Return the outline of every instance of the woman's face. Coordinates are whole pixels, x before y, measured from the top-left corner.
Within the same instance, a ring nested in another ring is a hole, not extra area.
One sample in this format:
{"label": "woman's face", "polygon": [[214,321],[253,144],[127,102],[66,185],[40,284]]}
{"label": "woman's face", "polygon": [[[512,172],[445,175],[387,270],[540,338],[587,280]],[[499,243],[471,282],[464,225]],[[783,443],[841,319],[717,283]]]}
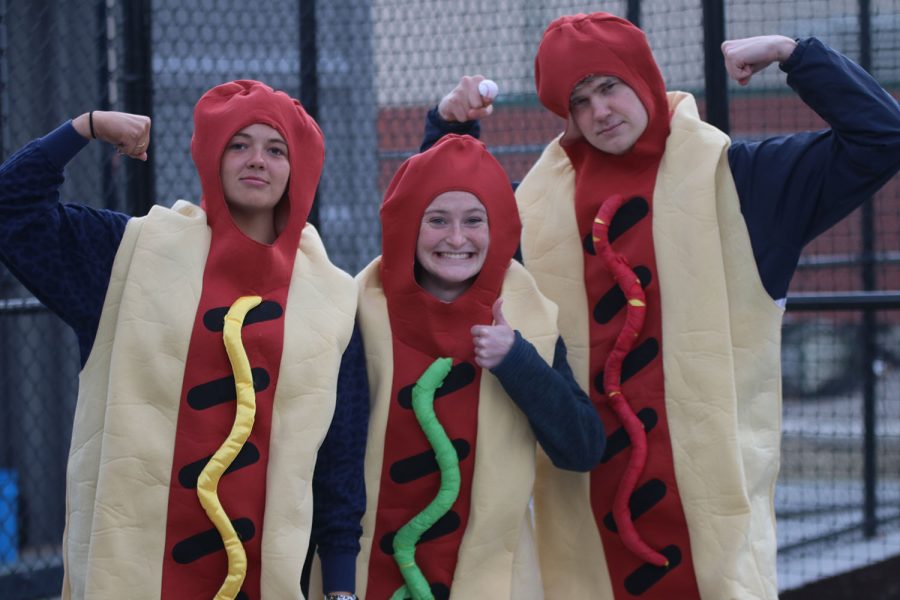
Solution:
{"label": "woman's face", "polygon": [[289,179],[290,169],[287,144],[278,131],[267,125],[257,123],[244,128],[235,134],[228,143],[221,160],[220,175],[225,199],[235,219],[239,221],[243,218],[252,218],[257,215],[271,213],[283,196]]}
{"label": "woman's face", "polygon": [[416,258],[420,268],[417,279],[422,288],[443,301],[452,301],[466,291],[483,266],[489,246],[490,238],[487,211],[477,197],[468,192],[450,191],[438,195],[425,210],[420,226],[416,252]]}

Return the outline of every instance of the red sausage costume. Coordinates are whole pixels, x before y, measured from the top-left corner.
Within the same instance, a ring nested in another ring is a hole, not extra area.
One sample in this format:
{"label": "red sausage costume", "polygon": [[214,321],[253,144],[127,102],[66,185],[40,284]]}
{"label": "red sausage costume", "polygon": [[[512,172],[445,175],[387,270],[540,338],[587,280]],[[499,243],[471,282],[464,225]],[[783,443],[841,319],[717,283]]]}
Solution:
{"label": "red sausage costume", "polygon": [[[538,541],[547,598],[578,597],[672,599],[775,598],[773,489],[778,468],[778,325],[781,313],[761,286],[727,160],[728,137],[700,121],[692,98],[681,93],[668,94],[643,33],[626,21],[605,13],[558,18],[546,30],[536,58],[537,91],[543,104],[569,122],[568,133],[552,142],[516,192],[523,223],[523,257],[545,294],[560,306],[560,326],[577,380],[591,395],[609,435],[605,461],[588,476],[556,470],[540,462],[535,498]],[[576,84],[589,75],[615,75],[634,90],[649,115],[648,127],[629,152],[618,156],[600,152],[581,138],[569,115],[569,97]],[[622,202],[596,223],[599,234],[608,235],[610,256],[602,256],[591,241],[598,212],[606,202]],[[635,325],[634,306],[644,320],[628,351],[616,360],[619,333]],[[609,266],[623,259],[632,281],[639,289],[623,292]],[[620,393],[627,399],[627,415],[612,409]],[[614,518],[617,493],[621,498],[619,517]],[[632,437],[624,431],[629,422],[637,427]],[[646,466],[640,471],[641,452],[646,452]]]}
{"label": "red sausage costume", "polygon": [[[155,206],[147,217],[130,220],[117,254],[94,349],[83,371],[70,456],[64,555],[66,561],[65,598],[213,598],[229,570],[222,539],[198,503],[197,474],[229,434],[235,417],[235,374],[226,355],[222,332],[224,312],[241,296],[261,296],[262,303],[245,317],[241,337],[252,370],[257,410],[248,441],[218,485],[218,496],[246,551],[246,572],[238,599],[300,598],[299,578],[308,543],[312,511],[311,481],[317,450],[327,431],[334,408],[337,369],[353,327],[355,286],[348,276],[330,264],[315,230],[306,221],[325,156],[321,132],[297,101],[258,82],[236,80],[208,91],[196,105],[192,153],[203,187],[202,209],[180,200],[171,210]],[[286,194],[276,211],[283,227],[273,245],[260,244],[244,235],[232,221],[222,190],[218,168],[227,144],[236,132],[257,122],[276,128],[287,143],[291,172]]]}
{"label": "red sausage costume", "polygon": [[[386,600],[404,583],[392,556],[392,535],[435,497],[440,481],[431,449],[410,408],[410,388],[436,357],[452,357],[455,366],[436,396],[435,411],[460,456],[461,490],[452,510],[431,529],[417,546],[416,560],[437,598],[537,598],[541,596],[528,510],[534,476],[535,439],[524,413],[511,401],[494,375],[475,366],[471,326],[492,323],[491,308],[498,296],[504,297],[503,312],[548,363],[552,360],[557,336],[555,307],[539,294],[534,281],[512,257],[520,236],[520,222],[508,180],[499,164],[476,139],[451,135],[403,164],[387,190],[382,210],[383,254],[360,273],[359,321],[366,351],[372,403],[366,459],[367,506],[357,570],[359,595],[369,600]],[[446,304],[419,287],[414,275],[417,236],[424,211],[436,196],[447,191],[472,192],[486,208],[491,239],[484,266],[470,288],[454,301]]]}

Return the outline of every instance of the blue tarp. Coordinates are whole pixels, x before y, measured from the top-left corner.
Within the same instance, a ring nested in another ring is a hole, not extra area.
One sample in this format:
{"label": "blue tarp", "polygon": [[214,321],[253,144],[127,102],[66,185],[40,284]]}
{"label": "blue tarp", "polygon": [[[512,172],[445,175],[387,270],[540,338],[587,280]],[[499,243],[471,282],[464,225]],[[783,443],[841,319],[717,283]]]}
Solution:
{"label": "blue tarp", "polygon": [[16,562],[18,554],[17,505],[18,499],[17,472],[13,470],[5,469],[0,469],[0,564]]}

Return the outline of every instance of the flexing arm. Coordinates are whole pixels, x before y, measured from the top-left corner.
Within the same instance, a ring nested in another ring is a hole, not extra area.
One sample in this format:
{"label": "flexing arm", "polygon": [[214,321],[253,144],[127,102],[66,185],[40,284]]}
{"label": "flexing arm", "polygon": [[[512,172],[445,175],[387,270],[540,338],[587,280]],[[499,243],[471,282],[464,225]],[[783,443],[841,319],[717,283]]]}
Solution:
{"label": "flexing arm", "polygon": [[750,235],[757,264],[767,291],[775,299],[784,297],[803,246],[846,216],[885,184],[900,169],[900,106],[862,67],[813,38],[799,42],[781,67],[788,74],[787,81],[805,103],[829,125],[831,129],[776,137],[753,143],[735,142],[729,150],[729,161]]}
{"label": "flexing arm", "polygon": [[313,483],[315,501],[312,531],[313,541],[317,544],[322,566],[323,589],[326,593],[343,591],[348,593],[355,588],[355,575],[356,559],[360,549],[359,540],[362,530],[360,522],[365,510],[364,460],[369,412],[369,392],[363,344],[359,330],[355,327],[349,344],[343,355],[338,380],[336,409],[329,430],[318,453]]}
{"label": "flexing arm", "polygon": [[[66,165],[87,143],[90,136],[87,112],[43,137],[29,143],[6,160],[0,168],[0,258],[13,274],[30,292],[74,329],[78,337],[82,364],[86,361],[95,336],[114,258],[128,219],[126,215],[76,204],[59,203],[59,189],[64,181],[63,171]],[[144,132],[149,136],[149,118],[98,111],[94,113],[94,131],[99,138],[115,143],[126,143],[120,136],[133,129],[122,125],[123,121],[133,122],[135,118],[145,123]],[[132,146],[123,150],[134,151]]]}
{"label": "flexing arm", "polygon": [[722,45],[721,49],[723,53],[726,70],[730,76],[741,85],[747,85],[753,74],[762,70],[774,62],[784,63],[790,57],[796,46],[796,42],[784,36],[776,35],[772,35],[725,41]]}
{"label": "flexing arm", "polygon": [[72,120],[72,125],[81,136],[87,139],[95,138],[115,146],[120,153],[135,159],[146,161],[148,157],[147,153],[150,141],[150,134],[151,120],[148,116],[110,111],[93,111],[81,115]]}

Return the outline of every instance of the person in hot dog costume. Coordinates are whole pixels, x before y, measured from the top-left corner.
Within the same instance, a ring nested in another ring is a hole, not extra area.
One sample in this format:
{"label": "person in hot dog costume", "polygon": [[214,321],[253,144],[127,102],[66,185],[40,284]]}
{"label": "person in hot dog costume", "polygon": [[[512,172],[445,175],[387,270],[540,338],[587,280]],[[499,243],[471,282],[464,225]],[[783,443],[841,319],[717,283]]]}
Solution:
{"label": "person in hot dog costume", "polygon": [[[559,17],[545,30],[535,61],[536,92],[543,105],[567,121],[565,132],[550,144],[515,192],[523,224],[522,254],[543,293],[560,306],[560,327],[577,380],[589,391],[609,435],[603,464],[587,475],[558,471],[540,463],[535,498],[537,540],[547,598],[688,599],[777,598],[773,493],[779,465],[781,411],[779,337],[784,298],[803,245],[852,211],[896,173],[900,160],[900,112],[896,101],[857,65],[814,38],[798,41],[776,35],[725,42],[723,49],[728,73],[742,85],[771,62],[778,62],[798,95],[827,122],[831,129],[740,143],[700,120],[694,99],[689,94],[667,91],[643,32],[625,20],[605,13]],[[480,77],[466,77],[429,115],[424,148],[445,132],[475,133],[475,120],[489,113],[475,90]]]}
{"label": "person in hot dog costume", "polygon": [[[63,545],[65,569],[63,599],[239,598],[249,600],[301,598],[300,578],[312,527],[329,533],[317,535],[328,591],[352,594],[364,493],[362,468],[367,406],[336,402],[337,371],[353,330],[357,289],[351,277],[331,265],[316,230],[306,222],[324,160],[323,135],[298,101],[259,82],[242,80],[215,86],[195,106],[191,152],[204,190],[200,207],[180,200],[170,209],[157,206],[140,218],[58,201],[64,166],[92,137],[116,145],[122,154],[146,160],[151,128],[148,117],[111,112],[87,112],[19,150],[0,167],[0,221],[3,261],[28,289],[76,330],[83,364],[67,473],[67,517]],[[313,518],[313,488],[330,496]],[[318,454],[330,469],[314,474]]]}
{"label": "person in hot dog costume", "polygon": [[[427,152],[411,157],[401,166],[388,187],[381,210],[383,253],[358,274],[359,294],[358,323],[362,334],[371,398],[371,413],[366,459],[367,502],[358,567],[358,592],[368,600],[396,598],[543,598],[534,551],[529,508],[537,440],[558,467],[585,472],[597,464],[605,448],[602,426],[586,396],[574,382],[556,324],[556,307],[539,293],[533,279],[513,257],[521,233],[513,192],[500,165],[475,138],[449,135]],[[445,359],[447,372],[434,384],[434,409],[455,463],[456,493],[409,544],[415,563],[395,557],[397,533],[439,495],[443,497],[450,475],[442,470],[442,455],[419,426],[414,385],[437,359]],[[424,588],[402,590],[409,570],[415,571]]]}

